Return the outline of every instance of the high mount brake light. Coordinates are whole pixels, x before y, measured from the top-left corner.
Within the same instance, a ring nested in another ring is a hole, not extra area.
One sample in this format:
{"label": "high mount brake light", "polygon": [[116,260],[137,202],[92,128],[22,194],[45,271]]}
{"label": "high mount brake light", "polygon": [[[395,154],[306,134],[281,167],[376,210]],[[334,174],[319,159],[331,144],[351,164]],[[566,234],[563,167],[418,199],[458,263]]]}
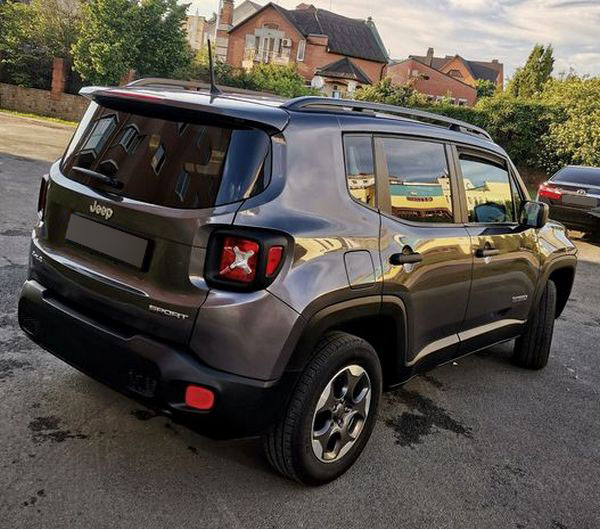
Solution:
{"label": "high mount brake light", "polygon": [[49,180],[49,174],[44,174],[41,179],[38,197],[38,201],[37,210],[40,220],[43,220],[46,205],[47,197],[48,184]]}
{"label": "high mount brake light", "polygon": [[156,95],[140,93],[132,91],[118,90],[114,89],[106,92],[106,95],[117,95],[117,96],[140,100],[163,100],[165,99],[161,96]]}
{"label": "high mount brake light", "polygon": [[544,197],[555,200],[560,200],[562,196],[561,190],[553,186],[550,182],[545,182],[540,185],[538,192],[540,197]]}

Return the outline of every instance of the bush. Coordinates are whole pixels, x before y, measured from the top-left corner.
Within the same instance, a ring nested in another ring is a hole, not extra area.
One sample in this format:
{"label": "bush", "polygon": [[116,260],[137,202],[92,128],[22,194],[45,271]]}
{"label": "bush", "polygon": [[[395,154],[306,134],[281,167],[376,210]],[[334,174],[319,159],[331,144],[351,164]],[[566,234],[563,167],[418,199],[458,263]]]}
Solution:
{"label": "bush", "polygon": [[409,84],[405,84],[401,85],[392,83],[392,79],[388,77],[373,85],[360,88],[355,95],[355,99],[365,101],[369,101],[382,103],[399,106],[422,106],[427,104],[427,97],[419,93]]}
{"label": "bush", "polygon": [[[213,51],[215,82],[220,85],[230,87],[271,93],[285,97],[295,97],[319,94],[316,90],[306,86],[305,80],[296,70],[294,66],[282,66],[270,64],[257,64],[248,73],[243,69],[234,67],[216,59]],[[208,82],[210,77],[208,57],[208,48],[206,47],[197,53],[191,66],[179,72],[179,77],[188,80],[193,79]]]}

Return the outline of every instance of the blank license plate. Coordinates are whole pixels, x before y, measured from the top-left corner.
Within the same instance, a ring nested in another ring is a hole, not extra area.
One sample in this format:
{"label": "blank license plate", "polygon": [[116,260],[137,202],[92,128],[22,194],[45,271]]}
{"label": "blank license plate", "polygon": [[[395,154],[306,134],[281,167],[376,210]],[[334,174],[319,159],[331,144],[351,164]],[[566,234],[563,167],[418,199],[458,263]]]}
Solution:
{"label": "blank license plate", "polygon": [[141,269],[144,263],[148,248],[148,241],[142,238],[85,218],[73,213],[70,218],[65,239],[72,242]]}
{"label": "blank license plate", "polygon": [[578,195],[564,194],[561,201],[565,204],[577,205],[580,206],[595,207],[597,204],[597,200],[596,198],[583,195]]}

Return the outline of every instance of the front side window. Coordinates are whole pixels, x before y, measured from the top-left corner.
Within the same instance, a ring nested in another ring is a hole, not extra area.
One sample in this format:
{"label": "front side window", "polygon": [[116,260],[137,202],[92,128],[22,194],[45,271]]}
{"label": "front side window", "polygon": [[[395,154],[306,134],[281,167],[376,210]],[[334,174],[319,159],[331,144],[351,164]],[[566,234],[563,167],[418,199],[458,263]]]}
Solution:
{"label": "front side window", "polygon": [[344,141],[345,147],[345,156],[347,183],[350,194],[357,200],[375,208],[375,175],[373,151],[373,141],[371,136],[347,136]]}
{"label": "front side window", "polygon": [[513,199],[513,191],[509,174],[506,168],[501,165],[490,161],[462,154],[459,159],[463,177],[462,181],[467,199],[468,217],[469,222],[484,223],[492,223],[515,222],[515,211]]}
{"label": "front side window", "polygon": [[393,138],[384,138],[383,143],[387,166],[392,213],[395,217],[406,220],[420,222],[453,222],[453,212],[450,179],[444,145],[439,143]]}

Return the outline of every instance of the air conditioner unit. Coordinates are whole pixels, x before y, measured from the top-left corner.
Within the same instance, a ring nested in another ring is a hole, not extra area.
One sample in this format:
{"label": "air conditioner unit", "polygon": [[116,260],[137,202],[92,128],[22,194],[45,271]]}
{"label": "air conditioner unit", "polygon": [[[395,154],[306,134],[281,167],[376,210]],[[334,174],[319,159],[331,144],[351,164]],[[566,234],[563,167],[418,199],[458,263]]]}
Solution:
{"label": "air conditioner unit", "polygon": [[282,40],[282,47],[286,48],[290,48],[292,47],[292,43],[291,39],[287,38],[283,39]]}

